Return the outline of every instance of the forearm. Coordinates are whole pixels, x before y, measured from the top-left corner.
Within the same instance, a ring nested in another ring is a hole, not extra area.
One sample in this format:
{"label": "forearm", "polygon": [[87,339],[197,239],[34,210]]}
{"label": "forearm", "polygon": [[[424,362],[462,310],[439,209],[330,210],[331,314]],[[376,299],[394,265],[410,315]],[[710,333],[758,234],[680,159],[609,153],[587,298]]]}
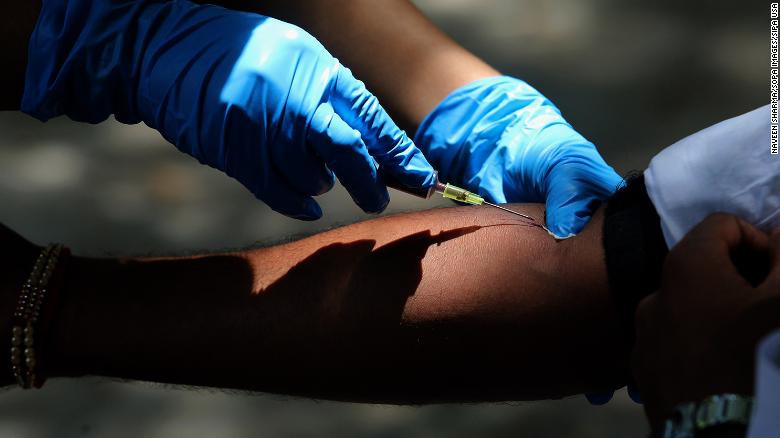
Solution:
{"label": "forearm", "polygon": [[427,114],[453,90],[480,78],[498,75],[496,71],[445,35],[408,0],[265,0],[220,0],[211,2],[233,8],[256,12],[300,25],[314,35],[360,79],[364,81],[401,126],[413,131]]}
{"label": "forearm", "polygon": [[3,85],[3,90],[0,94],[0,110],[19,110],[24,87],[24,77],[27,60],[27,54],[28,42],[36,21],[40,6],[40,0],[5,1],[0,8],[0,46],[4,59],[4,65],[0,72],[0,81]]}
{"label": "forearm", "polygon": [[[608,293],[600,245],[600,216],[578,237],[558,244],[540,229],[520,224],[508,216],[483,209],[455,208],[385,218],[345,227],[289,244],[242,253],[170,260],[74,260],[55,336],[56,375],[98,375],[186,384],[250,389],[335,399],[398,402],[528,399],[554,397],[613,387],[626,377],[626,351]],[[536,216],[542,212],[538,207],[527,207]]]}

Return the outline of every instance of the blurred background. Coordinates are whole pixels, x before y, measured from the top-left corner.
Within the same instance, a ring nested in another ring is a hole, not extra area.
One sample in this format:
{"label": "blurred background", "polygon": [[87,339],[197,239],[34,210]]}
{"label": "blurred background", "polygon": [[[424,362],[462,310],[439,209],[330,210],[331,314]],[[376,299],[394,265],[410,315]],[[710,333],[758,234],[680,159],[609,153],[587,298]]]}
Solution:
{"label": "blurred background", "polygon": [[[768,5],[762,2],[706,2],[598,0],[415,0],[416,4],[455,39],[507,74],[526,79],[560,107],[569,121],[596,145],[619,173],[644,168],[655,153],[677,140],[711,124],[768,103]],[[43,124],[18,113],[0,113],[0,221],[37,243],[64,242],[81,255],[153,254],[241,247],[367,218],[340,187],[320,199],[325,219],[312,223],[298,222],[273,213],[232,180],[182,154],[145,126],[124,126],[112,121],[91,127],[60,119]],[[440,437],[641,437],[647,434],[641,408],[620,392],[608,406],[592,407],[582,397],[531,403],[405,407],[359,405],[283,398],[271,395],[239,395],[210,391],[189,391],[139,383],[115,383],[90,379],[50,381],[42,391],[7,390],[0,397],[0,437]],[[388,213],[437,206],[394,192]]]}

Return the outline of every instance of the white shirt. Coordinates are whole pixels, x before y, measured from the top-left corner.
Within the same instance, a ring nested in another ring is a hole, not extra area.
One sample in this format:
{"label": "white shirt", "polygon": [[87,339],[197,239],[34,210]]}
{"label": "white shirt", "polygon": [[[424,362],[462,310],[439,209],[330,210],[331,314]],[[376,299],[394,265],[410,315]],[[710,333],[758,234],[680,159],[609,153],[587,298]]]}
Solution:
{"label": "white shirt", "polygon": [[648,194],[660,217],[663,233],[669,248],[673,247],[684,235],[709,215],[716,212],[729,213],[740,217],[768,233],[780,226],[780,155],[770,155],[770,110],[768,105],[745,114],[719,123],[683,139],[665,149],[655,156],[644,173]]}

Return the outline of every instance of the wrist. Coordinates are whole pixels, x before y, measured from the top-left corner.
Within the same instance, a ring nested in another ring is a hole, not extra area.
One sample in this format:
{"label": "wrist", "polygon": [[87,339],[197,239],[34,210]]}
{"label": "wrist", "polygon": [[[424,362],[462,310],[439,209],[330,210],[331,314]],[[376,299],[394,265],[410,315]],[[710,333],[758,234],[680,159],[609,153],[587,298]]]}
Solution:
{"label": "wrist", "polygon": [[[87,375],[107,375],[105,372],[112,359],[112,354],[107,344],[115,345],[122,344],[128,340],[127,335],[116,331],[122,328],[119,315],[110,315],[110,311],[93,298],[97,294],[112,297],[118,304],[122,302],[121,296],[117,292],[123,279],[120,274],[121,266],[119,261],[111,259],[96,259],[72,257],[68,264],[58,302],[52,319],[50,349],[47,354],[50,358],[50,377],[79,377]],[[145,329],[149,324],[150,319],[132,326],[132,331],[141,336],[149,335]],[[154,312],[154,307],[149,307],[149,313]]]}
{"label": "wrist", "polygon": [[[649,421],[653,428],[661,429],[667,420],[674,417],[681,406],[694,406],[697,410],[702,402],[716,396],[727,394],[735,394],[744,399],[751,398],[753,393],[752,382],[752,372],[735,366],[731,362],[732,357],[722,356],[711,356],[706,361],[693,360],[675,376],[665,375],[664,379],[652,387],[639,387],[645,390],[642,394],[645,410]],[[663,368],[663,372],[669,374],[673,373],[667,368]]]}
{"label": "wrist", "polygon": [[79,312],[78,305],[81,300],[80,293],[83,289],[83,273],[91,271],[88,259],[73,257],[70,262],[62,284],[59,301],[52,320],[51,331],[50,351],[48,352],[50,377],[75,377],[90,374],[86,364],[79,361],[84,355],[75,341],[84,335],[79,330],[78,324],[90,325],[90,314]]}
{"label": "wrist", "polygon": [[[2,246],[5,250],[0,256],[0,263],[3,267],[3,274],[0,278],[0,337],[3,346],[10,347],[11,342],[14,309],[17,304],[20,292],[24,283],[29,275],[41,248],[28,243],[17,236],[12,239],[2,238]],[[7,386],[15,383],[11,367],[10,356],[6,353],[0,360],[0,386]]]}
{"label": "wrist", "polygon": [[699,432],[696,436],[696,438],[740,438],[745,437],[747,430],[747,425],[724,425]]}
{"label": "wrist", "polygon": [[657,412],[664,416],[669,415],[676,406],[683,403],[702,400],[706,397],[715,394],[731,393],[747,395],[753,395],[755,385],[756,351],[760,339],[778,328],[777,315],[780,310],[780,298],[759,301],[743,311],[739,317],[732,321],[721,320],[722,327],[706,339],[693,340],[688,344],[697,346],[682,353],[681,358],[663,380],[656,383],[652,389],[653,394],[647,394],[646,406],[648,411]]}
{"label": "wrist", "polygon": [[228,356],[242,352],[242,361],[253,355],[238,348],[253,344],[242,340],[262,333],[246,329],[252,318],[237,317],[251,298],[247,290],[248,274],[245,260],[228,255],[186,258],[134,259],[101,259],[75,258],[69,267],[52,339],[53,375],[59,377],[77,377],[90,375],[167,383],[239,387],[235,380],[247,377],[239,372],[227,373],[232,365],[218,351]]}
{"label": "wrist", "polygon": [[666,420],[653,428],[656,436],[664,438],[679,438],[737,436],[740,431],[744,432],[749,422],[753,408],[753,397],[730,393],[724,393],[703,398],[696,402],[690,402],[677,405]]}

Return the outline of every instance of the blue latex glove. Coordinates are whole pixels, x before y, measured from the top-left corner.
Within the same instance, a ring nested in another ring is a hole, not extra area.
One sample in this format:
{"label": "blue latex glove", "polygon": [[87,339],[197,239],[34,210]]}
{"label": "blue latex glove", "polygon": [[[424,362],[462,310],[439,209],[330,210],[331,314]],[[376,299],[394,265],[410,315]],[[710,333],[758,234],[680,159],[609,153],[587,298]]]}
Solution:
{"label": "blue latex glove", "polygon": [[298,27],[271,18],[182,1],[45,0],[31,41],[22,110],[42,120],[64,114],[75,120],[98,123],[112,114],[122,123],[144,122],[185,152],[237,179],[276,211],[300,219],[318,219],[323,213],[312,197],[328,191],[334,184],[334,172],[359,206],[368,212],[381,212],[390,199],[373,160],[406,186],[429,188],[434,184],[434,171],[406,134],[395,125],[374,96],[312,36]]}
{"label": "blue latex glove", "polygon": [[[608,403],[612,399],[614,395],[614,390],[609,392],[594,394],[585,394],[586,399],[593,405],[604,405]],[[633,382],[630,380],[626,387],[628,395],[635,403],[642,404],[642,400],[641,395]]]}
{"label": "blue latex glove", "polygon": [[575,131],[563,118],[559,110],[545,97],[525,82],[509,77],[493,77],[476,81],[453,92],[428,115],[419,128],[415,141],[439,172],[440,179],[476,192],[495,203],[514,202],[546,202],[546,223],[549,230],[559,238],[569,237],[580,232],[600,201],[610,196],[622,184],[622,179],[605,163],[593,144]]}

